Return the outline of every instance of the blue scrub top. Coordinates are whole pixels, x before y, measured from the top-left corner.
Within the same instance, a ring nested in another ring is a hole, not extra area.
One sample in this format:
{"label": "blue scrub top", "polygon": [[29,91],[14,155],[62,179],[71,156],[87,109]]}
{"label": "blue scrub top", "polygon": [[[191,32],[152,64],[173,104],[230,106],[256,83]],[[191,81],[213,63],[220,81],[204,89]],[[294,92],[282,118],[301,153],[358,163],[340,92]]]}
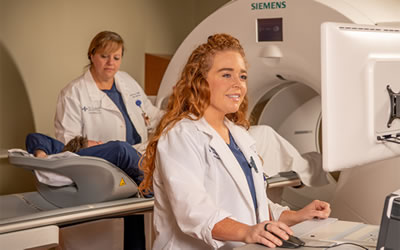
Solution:
{"label": "blue scrub top", "polygon": [[110,99],[114,102],[122,114],[124,118],[126,126],[126,141],[132,145],[133,145],[137,144],[141,142],[141,138],[128,115],[128,113],[126,107],[124,103],[121,95],[117,89],[115,83],[113,83],[112,88],[109,90],[101,90],[106,93]]}
{"label": "blue scrub top", "polygon": [[249,187],[253,202],[255,209],[259,208],[258,207],[257,204],[255,188],[250,164],[247,161],[244,155],[236,143],[233,137],[229,131],[230,144],[228,144],[229,147],[232,152],[239,163],[246,177],[247,182]]}

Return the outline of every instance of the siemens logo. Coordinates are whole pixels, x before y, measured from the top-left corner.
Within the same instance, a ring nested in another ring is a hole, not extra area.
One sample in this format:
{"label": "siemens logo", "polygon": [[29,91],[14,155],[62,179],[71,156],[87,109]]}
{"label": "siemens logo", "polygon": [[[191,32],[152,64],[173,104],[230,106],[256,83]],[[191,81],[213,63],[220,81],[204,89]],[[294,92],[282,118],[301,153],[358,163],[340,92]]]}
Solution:
{"label": "siemens logo", "polygon": [[251,10],[255,10],[270,9],[282,9],[286,8],[286,1],[281,1],[279,2],[267,2],[251,3]]}

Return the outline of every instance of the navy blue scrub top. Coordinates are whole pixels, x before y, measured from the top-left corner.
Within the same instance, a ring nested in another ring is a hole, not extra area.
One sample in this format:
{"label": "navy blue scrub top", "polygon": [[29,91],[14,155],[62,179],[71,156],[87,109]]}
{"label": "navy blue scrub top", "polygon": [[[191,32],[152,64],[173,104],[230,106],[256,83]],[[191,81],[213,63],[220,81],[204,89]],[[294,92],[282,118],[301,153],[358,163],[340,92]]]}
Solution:
{"label": "navy blue scrub top", "polygon": [[257,204],[256,195],[253,177],[252,174],[251,167],[247,161],[244,155],[236,143],[233,137],[229,131],[230,144],[228,144],[229,147],[232,152],[239,163],[241,167],[244,172],[250,191],[255,209],[257,209],[258,208]]}
{"label": "navy blue scrub top", "polygon": [[128,115],[128,113],[126,107],[124,103],[121,95],[117,89],[115,83],[113,83],[112,88],[109,90],[103,90],[116,105],[122,114],[125,121],[126,127],[126,141],[132,145],[133,145],[137,144],[141,142],[141,138]]}

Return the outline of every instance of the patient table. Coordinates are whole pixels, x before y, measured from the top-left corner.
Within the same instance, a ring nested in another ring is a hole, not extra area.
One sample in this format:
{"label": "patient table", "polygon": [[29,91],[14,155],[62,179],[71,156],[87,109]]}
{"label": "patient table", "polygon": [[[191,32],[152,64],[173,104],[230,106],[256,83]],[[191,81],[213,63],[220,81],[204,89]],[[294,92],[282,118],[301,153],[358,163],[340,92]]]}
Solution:
{"label": "patient table", "polygon": [[[76,185],[60,187],[51,187],[35,181],[38,192],[32,192],[0,196],[0,249],[23,249],[44,246],[52,247],[59,244],[59,228],[72,224],[128,215],[150,211],[153,209],[153,199],[133,197],[137,194],[137,185],[122,171],[112,164],[102,159],[91,157],[76,157],[65,159],[46,159],[32,158],[25,152],[21,150],[10,150],[8,156],[11,164],[31,170],[42,170],[49,171],[64,175],[72,179]],[[146,230],[151,233],[151,228]]]}

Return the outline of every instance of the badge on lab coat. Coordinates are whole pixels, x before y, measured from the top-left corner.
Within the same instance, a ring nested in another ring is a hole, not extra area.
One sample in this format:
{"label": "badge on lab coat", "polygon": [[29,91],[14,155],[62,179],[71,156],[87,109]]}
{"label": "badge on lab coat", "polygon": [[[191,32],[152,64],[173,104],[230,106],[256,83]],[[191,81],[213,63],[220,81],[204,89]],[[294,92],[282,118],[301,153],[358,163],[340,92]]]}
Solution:
{"label": "badge on lab coat", "polygon": [[145,112],[142,107],[142,103],[141,100],[138,100],[135,102],[137,106],[141,109],[142,113],[142,116],[144,120],[147,127],[151,126],[150,125],[150,119]]}

